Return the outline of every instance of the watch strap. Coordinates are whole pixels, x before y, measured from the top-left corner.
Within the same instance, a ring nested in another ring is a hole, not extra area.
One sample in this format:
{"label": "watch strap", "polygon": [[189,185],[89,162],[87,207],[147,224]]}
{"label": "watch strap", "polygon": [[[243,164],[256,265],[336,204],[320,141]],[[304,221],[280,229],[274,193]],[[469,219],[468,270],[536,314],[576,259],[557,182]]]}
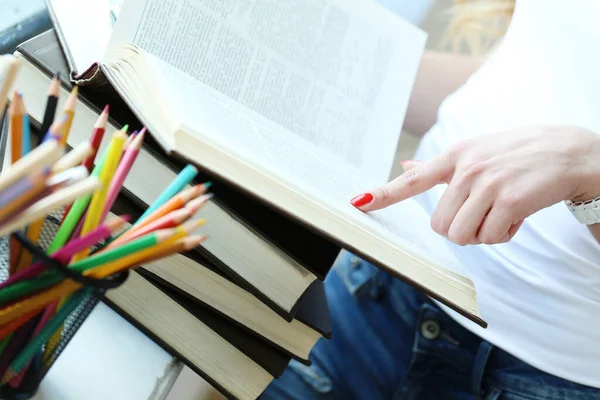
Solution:
{"label": "watch strap", "polygon": [[577,201],[567,200],[565,203],[569,209],[578,221],[583,224],[589,225],[593,224],[600,223],[600,196],[591,200],[581,201]]}

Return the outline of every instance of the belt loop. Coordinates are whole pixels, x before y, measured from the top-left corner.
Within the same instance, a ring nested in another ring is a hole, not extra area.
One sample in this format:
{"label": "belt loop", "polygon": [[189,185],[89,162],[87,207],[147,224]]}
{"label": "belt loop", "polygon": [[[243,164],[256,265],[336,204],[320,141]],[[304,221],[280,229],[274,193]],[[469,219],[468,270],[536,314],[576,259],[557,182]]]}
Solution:
{"label": "belt loop", "polygon": [[484,340],[482,340],[477,351],[473,365],[472,378],[471,387],[476,400],[481,400],[483,378],[486,368],[487,363],[490,355],[494,347],[492,344]]}
{"label": "belt loop", "polygon": [[377,269],[372,279],[372,284],[370,290],[370,294],[374,299],[378,299],[382,291],[385,287],[387,283],[389,275],[385,273],[381,270]]}

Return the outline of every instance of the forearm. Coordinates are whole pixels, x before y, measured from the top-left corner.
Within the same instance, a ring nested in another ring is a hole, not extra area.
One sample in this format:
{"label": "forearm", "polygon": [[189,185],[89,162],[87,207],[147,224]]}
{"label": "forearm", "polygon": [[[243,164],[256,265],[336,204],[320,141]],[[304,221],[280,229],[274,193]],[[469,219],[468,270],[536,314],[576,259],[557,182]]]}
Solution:
{"label": "forearm", "polygon": [[405,118],[404,129],[413,135],[422,136],[436,122],[439,106],[448,95],[457,90],[480,65],[483,59],[454,53],[426,50],[421,60]]}

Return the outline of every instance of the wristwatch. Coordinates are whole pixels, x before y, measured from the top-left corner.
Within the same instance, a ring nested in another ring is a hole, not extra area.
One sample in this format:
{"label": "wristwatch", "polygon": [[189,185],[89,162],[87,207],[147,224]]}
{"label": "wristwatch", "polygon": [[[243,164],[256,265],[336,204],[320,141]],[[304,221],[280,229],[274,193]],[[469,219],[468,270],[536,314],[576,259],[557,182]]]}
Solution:
{"label": "wristwatch", "polygon": [[593,224],[600,223],[600,196],[593,199],[584,201],[577,201],[567,200],[565,203],[569,209],[578,221],[583,224],[589,225]]}

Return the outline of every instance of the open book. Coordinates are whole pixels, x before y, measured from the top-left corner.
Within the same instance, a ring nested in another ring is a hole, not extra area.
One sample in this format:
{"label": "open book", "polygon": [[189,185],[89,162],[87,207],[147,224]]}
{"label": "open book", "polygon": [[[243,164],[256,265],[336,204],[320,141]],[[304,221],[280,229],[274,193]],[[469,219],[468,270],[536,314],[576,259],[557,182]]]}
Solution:
{"label": "open book", "polygon": [[417,202],[410,200],[381,211],[365,214],[348,204],[351,198],[388,180],[412,85],[425,41],[426,34],[369,0],[238,0],[222,1],[124,0],[100,65],[101,71],[162,146],[171,153],[191,161],[235,185],[346,248],[417,287],[481,325],[486,326],[477,311],[475,287],[448,250],[445,241],[429,228],[429,217]]}

